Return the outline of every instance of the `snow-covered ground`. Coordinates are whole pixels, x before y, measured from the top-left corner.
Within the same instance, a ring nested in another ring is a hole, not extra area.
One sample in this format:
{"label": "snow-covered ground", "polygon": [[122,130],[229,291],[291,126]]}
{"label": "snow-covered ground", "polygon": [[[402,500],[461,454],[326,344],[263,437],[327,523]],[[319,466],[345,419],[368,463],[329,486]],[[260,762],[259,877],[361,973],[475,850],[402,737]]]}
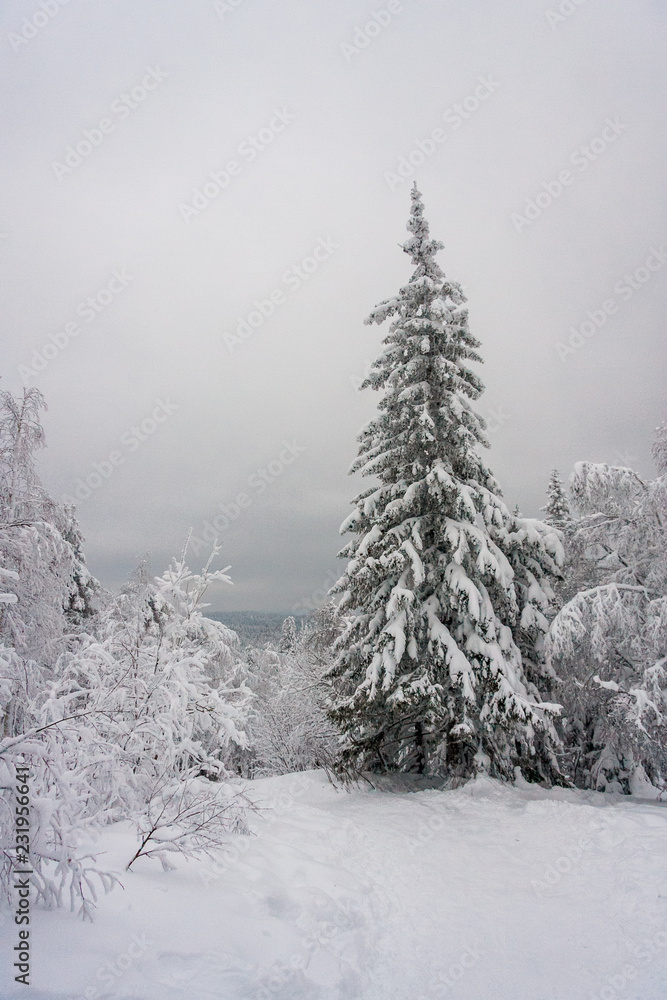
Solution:
{"label": "snow-covered ground", "polygon": [[[667,995],[667,803],[590,793],[507,786],[482,778],[456,791],[335,790],[321,771],[247,782],[252,796],[264,809],[250,818],[254,836],[235,835],[226,860],[179,862],[178,870],[164,873],[157,862],[143,859],[121,879],[126,887],[101,900],[95,923],[86,925],[69,913],[34,911],[32,988],[15,985],[6,964],[0,982],[0,997],[160,1000],[335,1000],[439,1000],[442,996],[469,1000],[663,1000]],[[133,834],[122,823],[103,834],[104,861],[121,871],[135,850]],[[5,962],[12,926],[6,920],[3,930]]]}

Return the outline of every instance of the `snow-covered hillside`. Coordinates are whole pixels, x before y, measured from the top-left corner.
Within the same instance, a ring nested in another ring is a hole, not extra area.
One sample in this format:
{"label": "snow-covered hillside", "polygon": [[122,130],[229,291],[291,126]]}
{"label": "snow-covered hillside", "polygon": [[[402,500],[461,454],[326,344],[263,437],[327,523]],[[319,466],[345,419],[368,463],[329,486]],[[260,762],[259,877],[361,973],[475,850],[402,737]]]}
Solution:
{"label": "snow-covered hillside", "polygon": [[[323,772],[307,772],[244,783],[261,810],[250,818],[254,836],[233,835],[228,856],[218,862],[177,860],[178,870],[164,873],[156,862],[142,859],[122,879],[125,886],[101,901],[94,924],[83,923],[67,912],[34,911],[31,1000],[71,998],[141,1000],[435,1000],[445,997],[473,1000],[661,1000],[667,997],[667,803],[597,793],[507,786],[482,777],[455,791],[407,791],[408,777],[394,790],[359,787],[350,792],[334,789]],[[121,871],[136,849],[130,829],[121,823],[103,833],[104,860]],[[28,995],[5,968],[0,986],[2,1000]],[[12,937],[12,926],[6,917],[2,938]]]}

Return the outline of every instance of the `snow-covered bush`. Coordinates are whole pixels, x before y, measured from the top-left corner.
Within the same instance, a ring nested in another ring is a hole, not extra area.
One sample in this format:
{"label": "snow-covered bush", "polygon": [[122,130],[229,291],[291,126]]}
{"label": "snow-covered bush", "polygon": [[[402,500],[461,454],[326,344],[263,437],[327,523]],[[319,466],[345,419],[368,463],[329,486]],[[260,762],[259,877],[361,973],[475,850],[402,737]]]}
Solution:
{"label": "snow-covered bush", "polygon": [[[50,909],[67,904],[85,918],[91,918],[100,887],[107,893],[118,881],[116,874],[98,866],[94,843],[95,836],[108,817],[95,787],[95,767],[110,750],[93,737],[81,740],[81,730],[76,724],[76,718],[57,725],[33,727],[22,735],[0,741],[0,847],[2,854],[0,877],[3,895],[9,900],[13,873],[16,868],[31,869],[30,881],[35,890],[35,898]],[[30,813],[29,842],[17,844],[14,808],[19,797],[16,793],[22,786],[17,777],[19,773],[28,776],[26,787]]]}
{"label": "snow-covered bush", "polygon": [[85,568],[80,533],[72,512],[51,501],[39,482],[34,469],[34,451],[44,444],[39,412],[44,403],[37,390],[28,390],[18,402],[8,393],[0,394],[0,854],[0,877],[5,895],[22,850],[15,842],[14,805],[17,772],[29,774],[31,834],[26,860],[37,895],[47,906],[62,906],[66,899],[86,917],[90,917],[98,888],[111,889],[117,878],[96,865],[94,839],[102,824],[121,819],[133,820],[145,841],[142,853],[151,854],[157,840],[169,833],[172,852],[198,853],[222,842],[225,830],[235,830],[243,821],[244,802],[225,788],[231,746],[244,746],[249,692],[241,681],[236,637],[221,624],[204,617],[202,599],[210,583],[229,580],[225,570],[212,571],[217,546],[200,574],[189,571],[183,554],[160,578],[150,580],[144,566],[129,586],[115,598],[104,594]]}
{"label": "snow-covered bush", "polygon": [[249,692],[239,681],[226,627],[203,617],[201,598],[210,582],[228,579],[224,571],[210,571],[210,560],[200,575],[191,573],[181,558],[161,577],[151,583],[144,573],[101,611],[99,636],[76,633],[48,673],[34,678],[14,650],[2,650],[0,686],[4,716],[17,700],[26,709],[11,725],[19,734],[7,736],[0,746],[2,789],[0,831],[4,859],[3,880],[6,887],[16,855],[13,849],[13,790],[16,767],[27,765],[31,778],[32,837],[29,858],[38,895],[49,906],[64,904],[64,892],[84,916],[91,916],[96,880],[107,890],[116,878],[95,865],[94,837],[103,824],[128,818],[135,824],[142,840],[138,855],[154,856],[166,863],[166,852],[197,854],[223,844],[225,833],[242,827],[246,803],[239,794],[229,795],[223,779],[230,775],[224,759],[230,742],[243,747]]}
{"label": "snow-covered bush", "polygon": [[190,775],[181,775],[177,778],[167,773],[158,777],[150,788],[144,806],[136,820],[137,833],[139,842],[138,848],[126,866],[127,870],[141,857],[159,859],[165,872],[175,867],[169,855],[178,854],[188,857],[209,856],[225,847],[228,833],[248,832],[244,817],[251,804],[245,795],[228,783],[217,785],[199,776],[195,770]]}
{"label": "snow-covered bush", "polygon": [[645,482],[631,469],[583,462],[576,465],[571,481],[571,491],[580,516],[574,532],[574,542],[587,552],[596,584],[581,590],[562,607],[552,624],[549,643],[553,662],[562,679],[557,693],[564,706],[564,732],[574,779],[579,785],[628,791],[649,781],[658,788],[667,788],[667,469],[666,424],[659,427],[654,453],[660,474],[653,482]]}
{"label": "snow-covered bush", "polygon": [[45,444],[39,414],[45,403],[37,390],[28,389],[19,400],[7,392],[0,392],[0,629],[0,849],[2,856],[0,879],[5,895],[18,857],[13,828],[17,769],[28,768],[30,780],[31,837],[27,856],[37,897],[48,906],[62,905],[66,897],[85,917],[90,915],[97,886],[109,890],[115,877],[97,867],[90,849],[90,836],[101,820],[89,778],[100,749],[81,741],[77,717],[50,726],[45,719],[44,705],[58,659],[73,644],[85,618],[94,617],[93,598],[99,588],[86,569],[81,550],[81,537],[72,512],[53,502],[39,482],[34,465],[35,452]]}
{"label": "snow-covered bush", "polygon": [[275,682],[256,703],[251,733],[255,775],[280,774],[330,766],[336,745],[336,732],[327,717],[322,700],[322,681],[314,678],[309,670],[297,661],[290,664],[280,664]]}
{"label": "snow-covered bush", "polygon": [[[50,906],[63,904],[64,892],[86,917],[95,903],[95,879],[107,890],[116,881],[114,875],[96,867],[93,840],[103,823],[127,818],[134,822],[142,839],[138,855],[157,856],[166,864],[166,852],[197,854],[223,844],[225,832],[241,828],[246,804],[240,795],[229,796],[221,779],[228,775],[223,756],[230,741],[243,746],[248,691],[226,668],[231,660],[224,627],[201,616],[201,597],[208,582],[225,578],[223,571],[192,574],[181,560],[153,584],[141,581],[104,609],[100,636],[77,634],[71,648],[58,657],[49,680],[44,678],[21,701],[28,707],[20,721],[23,734],[6,737],[0,746],[1,785],[0,834],[4,858],[3,879],[6,888],[15,858],[13,847],[13,790],[17,766],[29,767],[33,834],[29,856],[38,897]],[[29,674],[14,651],[3,650],[0,686],[6,716],[8,695],[15,701],[17,686],[23,696]]]}
{"label": "snow-covered bush", "polygon": [[82,710],[91,713],[96,733],[113,751],[100,766],[96,775],[97,793],[115,819],[131,817],[142,825],[141,815],[153,800],[156,782],[182,780],[184,794],[197,773],[216,780],[228,774],[225,759],[229,744],[246,745],[244,729],[249,692],[239,678],[237,663],[227,640],[234,638],[223,625],[202,615],[202,596],[211,582],[229,580],[225,570],[211,571],[211,559],[219,553],[216,548],[200,575],[190,572],[183,558],[175,560],[163,576],[150,581],[143,568],[125,591],[110,601],[102,612],[98,637],[81,636],[78,647],[61,655],[55,667],[55,679],[47,694],[44,709],[53,720]]}
{"label": "snow-covered bush", "polygon": [[45,445],[39,414],[45,406],[41,393],[34,389],[25,390],[22,398],[17,400],[9,392],[0,392],[0,565],[15,574],[12,587],[17,599],[13,603],[0,603],[0,640],[16,649],[21,656],[38,660],[44,666],[50,665],[63,648],[63,637],[93,615],[93,598],[99,586],[86,569],[81,550],[81,537],[71,509],[66,509],[52,501],[39,482],[34,465],[35,452]]}
{"label": "snow-covered bush", "polygon": [[332,644],[340,628],[337,610],[334,605],[330,605],[316,612],[298,634],[292,626],[293,619],[285,619],[289,624],[283,629],[280,646],[289,646],[289,651],[279,651],[271,648],[247,650],[247,682],[254,695],[248,731],[250,747],[239,763],[239,772],[251,776],[279,774],[331,766],[337,744],[337,734],[327,715],[327,707],[330,690],[322,675],[332,662]]}

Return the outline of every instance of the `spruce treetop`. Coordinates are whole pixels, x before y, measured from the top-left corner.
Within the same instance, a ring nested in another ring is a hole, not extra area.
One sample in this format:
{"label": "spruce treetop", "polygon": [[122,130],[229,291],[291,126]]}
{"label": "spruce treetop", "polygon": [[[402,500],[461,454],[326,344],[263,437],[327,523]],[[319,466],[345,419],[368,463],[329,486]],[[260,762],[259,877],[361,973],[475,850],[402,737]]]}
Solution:
{"label": "spruce treetop", "polygon": [[479,342],[469,332],[467,302],[460,285],[447,279],[434,257],[444,244],[431,238],[420,191],[414,186],[407,230],[413,235],[402,245],[415,266],[414,274],[396,297],[381,302],[364,322],[381,324],[389,317],[395,316],[384,342],[386,348],[373,365],[362,387],[386,390],[379,403],[380,417],[370,422],[362,433],[359,456],[351,470],[376,475],[388,483],[404,476],[410,481],[438,466],[462,480],[472,479],[498,495],[501,489],[479,455],[477,445],[488,447],[484,421],[472,408],[467,400],[476,400],[485,389],[480,377],[467,366],[469,362],[480,363]]}
{"label": "spruce treetop", "polygon": [[403,246],[404,251],[409,254],[413,263],[417,269],[412,279],[426,276],[435,281],[442,280],[445,276],[435,260],[435,256],[438,251],[444,248],[444,244],[439,241],[430,239],[430,231],[428,222],[424,216],[424,209],[421,193],[414,182],[411,194],[412,203],[409,220],[406,227],[413,235]]}

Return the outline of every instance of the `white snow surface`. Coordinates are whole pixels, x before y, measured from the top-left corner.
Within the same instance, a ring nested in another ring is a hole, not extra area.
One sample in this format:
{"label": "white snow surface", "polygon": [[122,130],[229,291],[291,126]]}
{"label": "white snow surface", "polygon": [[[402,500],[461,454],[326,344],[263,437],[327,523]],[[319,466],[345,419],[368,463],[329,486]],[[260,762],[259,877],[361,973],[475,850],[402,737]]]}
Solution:
{"label": "white snow surface", "polygon": [[[522,782],[513,788],[482,777],[457,790],[413,789],[409,779],[385,780],[383,788],[334,789],[323,772],[315,771],[243,783],[262,810],[250,818],[253,836],[232,835],[227,858],[177,862],[177,871],[163,872],[157,862],[143,859],[121,877],[124,887],[101,899],[94,924],[84,923],[68,912],[34,909],[31,925],[32,970],[30,990],[14,982],[7,958],[17,932],[4,910],[0,998],[111,1000],[389,1000],[603,1000],[664,1000],[667,994],[667,803],[598,793],[542,788]],[[134,835],[125,823],[103,832],[100,862],[121,872],[136,848]]]}

